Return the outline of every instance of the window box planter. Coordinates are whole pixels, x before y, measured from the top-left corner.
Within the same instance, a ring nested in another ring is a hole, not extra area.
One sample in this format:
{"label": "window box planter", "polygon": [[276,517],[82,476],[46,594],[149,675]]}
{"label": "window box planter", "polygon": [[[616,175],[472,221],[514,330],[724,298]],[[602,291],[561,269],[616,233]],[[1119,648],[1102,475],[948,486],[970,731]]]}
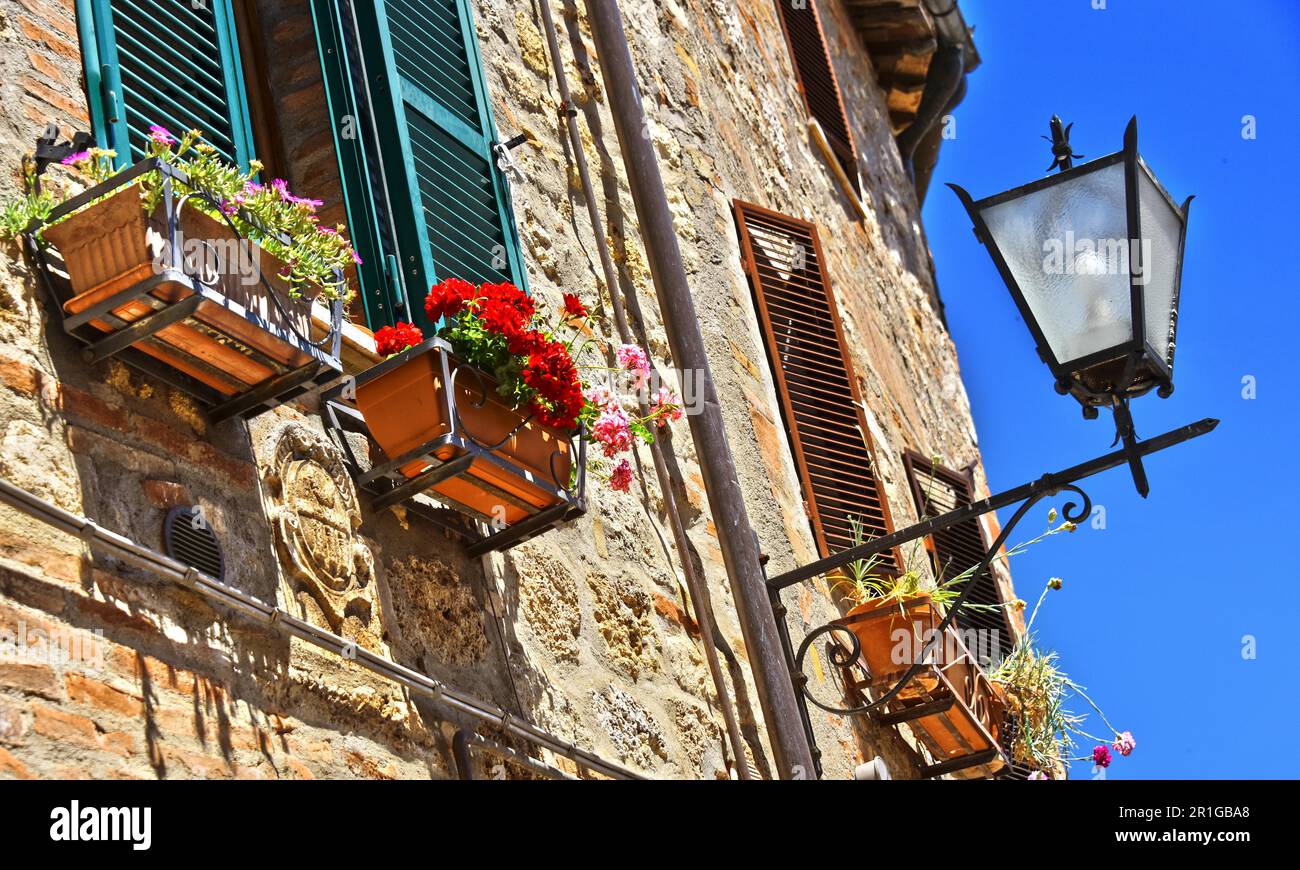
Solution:
{"label": "window box planter", "polygon": [[[584,512],[585,446],[577,434],[542,425],[505,403],[496,391],[497,382],[487,374],[456,359],[447,341],[431,337],[325,393],[327,424],[337,432],[357,484],[374,496],[375,511],[425,495],[461,514],[486,525],[490,532],[473,540],[468,550],[472,555],[513,546]],[[359,462],[346,435],[347,431],[365,433],[373,444],[369,468]]]}
{"label": "window box planter", "polygon": [[[880,724],[895,725],[906,722],[936,762],[922,771],[928,777],[950,774],[959,778],[987,778],[996,775],[1006,764],[998,739],[1004,717],[1004,702],[994,684],[990,682],[955,630],[948,628],[939,644],[934,638],[943,618],[928,595],[920,594],[903,600],[901,608],[898,600],[873,600],[854,607],[839,622],[857,638],[861,649],[857,660],[844,666],[845,683],[850,692],[865,699],[867,691],[882,692],[892,687],[911,667],[914,652],[923,654],[925,665],[882,710],[872,715]],[[896,656],[900,642],[911,642],[910,655]]]}
{"label": "window box planter", "polygon": [[[250,417],[338,377],[342,303],[330,302],[330,329],[321,340],[311,341],[312,288],[295,299],[280,274],[284,264],[254,243],[240,238],[234,229],[197,210],[171,188],[173,180],[187,181],[183,170],[149,158],[56,207],[41,234],[59,252],[72,293],[51,291],[64,312],[63,328],[84,343],[83,356],[90,363],[116,356],[185,390],[208,404],[213,422],[233,416]],[[152,170],[163,174],[163,199],[154,214],[146,214],[140,205],[139,177]],[[44,251],[33,245],[49,276],[51,267]]]}
{"label": "window box planter", "polygon": [[[841,621],[857,638],[861,648],[860,657],[874,685],[892,684],[902,677],[913,662],[909,654],[902,662],[895,661],[899,645],[899,632],[905,632],[913,650],[919,648],[932,636],[943,618],[928,595],[916,595],[900,604],[896,599],[873,599],[853,607]],[[939,682],[934,675],[923,671],[915,676],[900,692],[899,698],[914,698],[933,690]]]}

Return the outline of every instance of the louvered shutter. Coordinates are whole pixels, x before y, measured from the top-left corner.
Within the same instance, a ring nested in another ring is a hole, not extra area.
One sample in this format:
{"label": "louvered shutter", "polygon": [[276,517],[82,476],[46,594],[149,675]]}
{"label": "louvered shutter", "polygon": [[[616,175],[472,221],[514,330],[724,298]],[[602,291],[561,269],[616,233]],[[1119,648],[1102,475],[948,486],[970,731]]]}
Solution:
{"label": "louvered shutter", "polygon": [[250,123],[231,0],[206,0],[202,4],[183,0],[78,0],[92,119],[99,145],[116,151],[122,167],[142,158],[150,126],[159,124],[178,136],[191,129],[203,130],[207,142],[233,163],[246,165],[253,155]]}
{"label": "louvered shutter", "polygon": [[411,303],[410,313],[423,322],[422,298],[431,283],[454,276],[476,282],[512,281],[524,287],[524,276],[505,180],[496,166],[492,148],[495,135],[472,16],[464,0],[385,0],[354,5],[381,152],[382,163],[400,251],[401,271]]}
{"label": "louvered shutter", "polygon": [[[964,476],[909,451],[904,459],[918,512],[922,519],[941,515],[971,503],[973,498],[970,481]],[[979,519],[973,518],[931,535],[931,549],[936,575],[945,581],[980,563],[987,549]],[[1014,646],[1015,638],[1007,621],[1005,609],[996,612],[976,611],[965,608],[959,610],[955,621],[960,630],[997,631],[998,655],[1006,656]],[[991,571],[985,571],[966,599],[967,603],[1001,606],[1003,601]]]}
{"label": "louvered shutter", "polygon": [[351,0],[310,0],[324,88],[339,168],[349,238],[362,260],[356,271],[358,296],[353,303],[364,316],[364,321],[374,329],[408,318],[399,273],[399,259],[385,190],[377,136],[372,120],[369,96],[364,78],[365,64],[360,52]]}
{"label": "louvered shutter", "polygon": [[833,151],[854,187],[858,189],[859,183],[855,151],[837,80],[827,47],[819,13],[814,0],[776,0],[799,85],[808,113],[818,121]]}
{"label": "louvered shutter", "polygon": [[[734,205],[745,268],[748,273],[794,457],[801,476],[807,508],[821,553],[827,555],[853,546],[852,519],[862,522],[867,540],[892,532],[892,522],[874,470],[873,450],[852,369],[848,362],[840,322],[824,267],[824,260],[815,225],[739,201]],[[897,555],[890,562],[881,568],[895,568]]]}

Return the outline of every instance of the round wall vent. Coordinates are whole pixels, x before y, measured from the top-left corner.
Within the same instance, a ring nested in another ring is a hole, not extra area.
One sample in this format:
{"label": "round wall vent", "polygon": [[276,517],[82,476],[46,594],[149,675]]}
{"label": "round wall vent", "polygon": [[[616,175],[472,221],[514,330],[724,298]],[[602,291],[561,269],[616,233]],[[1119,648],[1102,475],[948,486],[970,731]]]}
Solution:
{"label": "round wall vent", "polygon": [[166,555],[217,580],[224,580],[224,561],[220,545],[214,533],[200,511],[187,507],[179,506],[171,509],[164,522],[164,544]]}

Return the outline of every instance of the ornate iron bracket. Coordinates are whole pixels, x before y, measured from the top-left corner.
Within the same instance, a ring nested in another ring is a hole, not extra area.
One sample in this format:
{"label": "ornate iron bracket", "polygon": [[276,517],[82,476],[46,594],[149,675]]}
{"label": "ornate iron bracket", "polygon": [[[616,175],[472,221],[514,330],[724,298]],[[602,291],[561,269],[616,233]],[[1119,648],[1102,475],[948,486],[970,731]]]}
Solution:
{"label": "ornate iron bracket", "polygon": [[[1220,421],[1208,418],[1145,441],[1126,439],[1124,448],[1021,485],[846,550],[767,580],[768,593],[796,693],[799,697],[805,729],[820,778],[822,769],[807,702],[837,715],[874,715],[878,721],[902,721],[896,713],[884,713],[885,709],[927,665],[926,656],[911,665],[898,682],[874,699],[849,707],[836,707],[814,698],[802,669],[807,653],[820,637],[843,636],[848,645],[834,644],[830,654],[831,664],[839,668],[851,667],[858,659],[861,651],[858,640],[842,621],[830,622],[809,632],[795,652],[780,595],[782,590],[968,520],[1019,503],[1016,510],[982,558],[976,570],[934,632],[942,637],[954,621],[971,589],[988,568],[1022,518],[1039,502],[1064,492],[1072,492],[1080,499],[1063,504],[1062,517],[1077,524],[1091,515],[1091,500],[1077,482],[1118,466],[1135,463],[1145,456],[1212,432]],[[926,772],[934,777],[960,768],[945,760]],[[972,756],[969,762],[976,766],[989,759]]]}
{"label": "ornate iron bracket", "polygon": [[59,162],[73,154],[86,150],[93,141],[91,134],[81,131],[74,132],[72,140],[59,144],[59,130],[57,124],[51,120],[41,137],[37,139],[33,157],[35,165],[34,183],[39,193],[40,177],[50,164]]}

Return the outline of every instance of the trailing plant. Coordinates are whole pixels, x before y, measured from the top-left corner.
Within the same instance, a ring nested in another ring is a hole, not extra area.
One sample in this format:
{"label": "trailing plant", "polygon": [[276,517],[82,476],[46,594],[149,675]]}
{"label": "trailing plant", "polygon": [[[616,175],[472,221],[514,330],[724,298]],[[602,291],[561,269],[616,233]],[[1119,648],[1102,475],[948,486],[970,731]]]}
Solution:
{"label": "trailing plant", "polygon": [[[1045,771],[1056,771],[1063,761],[1091,761],[1098,768],[1109,767],[1114,754],[1130,756],[1136,745],[1132,732],[1116,730],[1087,692],[1064,672],[1054,651],[1040,649],[1034,641],[1032,627],[1047,593],[1062,590],[1063,582],[1058,578],[1050,578],[1043,590],[1027,624],[1026,630],[1015,647],[987,676],[1002,688],[1006,698],[1013,736],[1009,749],[1016,762],[1036,769],[1031,779],[1053,778]],[[1115,736],[1109,740],[1097,737],[1084,730],[1088,717],[1071,712],[1068,705],[1073,698],[1083,699]],[[1078,744],[1077,737],[1096,743],[1089,756],[1071,757]]]}
{"label": "trailing plant", "polygon": [[[201,141],[202,131],[192,129],[178,138],[163,127],[152,126],[146,144],[146,156],[183,170],[190,182],[174,181],[176,195],[188,196],[187,203],[239,232],[285,264],[280,276],[288,283],[290,294],[298,299],[309,287],[319,287],[324,299],[348,299],[351,293],[346,280],[338,277],[352,264],[362,263],[346,236],[346,226],[321,226],[317,211],[322,201],[292,195],[285,181],[277,179],[266,185],[257,179],[264,168],[260,161],[250,161],[248,172],[225,161],[213,147]],[[8,236],[23,232],[33,218],[44,220],[51,210],[66,199],[43,191],[7,205],[2,216],[3,233]],[[98,184],[117,174],[114,151],[95,148],[69,155],[61,162]],[[138,185],[144,210],[152,215],[163,198],[163,176],[155,171],[142,174]]]}
{"label": "trailing plant", "polygon": [[[587,326],[591,315],[575,294],[563,294],[563,307],[553,316],[539,310],[534,300],[511,283],[477,285],[451,277],[432,287],[424,306],[430,321],[439,324],[436,335],[449,343],[456,357],[495,377],[502,400],[546,426],[572,432],[582,425],[583,437],[597,444],[606,460],[617,460],[607,476],[612,489],[628,491],[634,471],[627,455],[637,443],[652,443],[655,429],[683,416],[680,402],[668,387],[661,387],[646,398],[650,413],[640,416],[636,395],[647,391],[652,371],[645,350],[633,345],[621,345],[614,353],[615,366],[583,363],[602,347]],[[376,350],[388,357],[424,340],[422,330],[406,322],[376,332]]]}

